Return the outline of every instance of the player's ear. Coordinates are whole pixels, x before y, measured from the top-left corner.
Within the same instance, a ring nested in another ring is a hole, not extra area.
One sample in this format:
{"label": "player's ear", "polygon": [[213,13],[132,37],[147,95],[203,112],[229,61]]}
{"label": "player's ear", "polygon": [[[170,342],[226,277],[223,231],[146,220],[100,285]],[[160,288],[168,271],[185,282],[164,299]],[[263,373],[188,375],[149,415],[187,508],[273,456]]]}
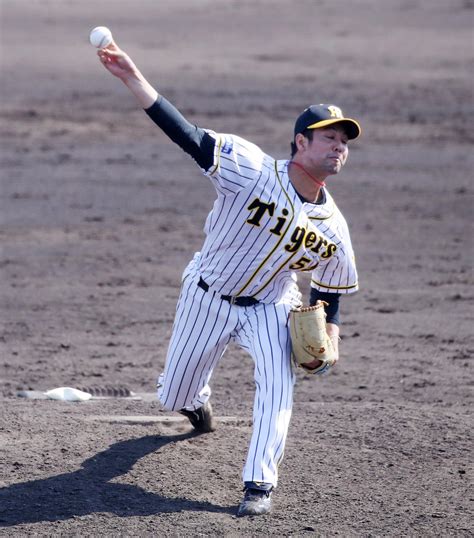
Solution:
{"label": "player's ear", "polygon": [[295,136],[295,143],[297,150],[304,150],[307,148],[308,144],[308,140],[303,134],[299,133]]}

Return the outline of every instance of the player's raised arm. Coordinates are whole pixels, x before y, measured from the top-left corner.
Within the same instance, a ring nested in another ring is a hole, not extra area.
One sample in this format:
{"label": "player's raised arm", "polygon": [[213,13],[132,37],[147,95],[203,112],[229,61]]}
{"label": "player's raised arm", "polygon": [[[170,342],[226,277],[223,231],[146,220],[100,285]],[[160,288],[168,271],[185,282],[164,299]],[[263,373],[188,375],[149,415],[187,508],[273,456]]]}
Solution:
{"label": "player's raised arm", "polygon": [[139,70],[129,56],[112,41],[106,48],[100,49],[97,53],[101,62],[107,70],[123,82],[137,99],[143,108],[146,109],[153,105],[158,96],[158,92],[152,87]]}
{"label": "player's raised arm", "polygon": [[107,47],[97,52],[101,62],[107,70],[122,81],[136,98],[151,119],[177,144],[196,161],[202,169],[207,170],[212,166],[213,160],[215,140],[204,130],[188,122],[176,108],[153,88],[133,62],[131,58],[112,41]]}

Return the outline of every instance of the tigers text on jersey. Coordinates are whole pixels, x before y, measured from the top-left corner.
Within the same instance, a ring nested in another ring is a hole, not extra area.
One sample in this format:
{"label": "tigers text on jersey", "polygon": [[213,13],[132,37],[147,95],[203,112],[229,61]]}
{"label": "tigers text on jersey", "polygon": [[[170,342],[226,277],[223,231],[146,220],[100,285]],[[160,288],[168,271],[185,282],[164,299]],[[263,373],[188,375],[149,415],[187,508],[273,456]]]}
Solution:
{"label": "tigers text on jersey", "polygon": [[236,296],[252,296],[264,303],[276,303],[283,299],[294,285],[297,271],[312,271],[312,286],[326,292],[349,293],[357,291],[357,275],[351,243],[347,225],[329,193],[325,190],[326,202],[320,205],[302,202],[288,176],[288,160],[277,161],[264,153],[255,145],[237,136],[212,134],[216,137],[214,165],[207,173],[216,188],[218,196],[206,221],[205,229],[206,239],[201,252],[198,269],[202,277],[211,288],[222,294]]}

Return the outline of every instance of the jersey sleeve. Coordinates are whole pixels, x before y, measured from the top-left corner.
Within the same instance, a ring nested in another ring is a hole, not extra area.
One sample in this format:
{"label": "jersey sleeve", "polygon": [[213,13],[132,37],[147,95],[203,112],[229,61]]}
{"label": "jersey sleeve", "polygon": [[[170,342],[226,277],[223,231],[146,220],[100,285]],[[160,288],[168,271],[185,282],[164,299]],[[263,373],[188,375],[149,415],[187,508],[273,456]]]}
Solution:
{"label": "jersey sleeve", "polygon": [[359,290],[358,277],[353,249],[348,235],[343,242],[339,243],[335,253],[325,264],[321,264],[313,271],[311,281],[311,287],[322,292],[344,294],[350,294]]}
{"label": "jersey sleeve", "polygon": [[266,155],[259,147],[237,136],[228,134],[217,134],[209,131],[209,134],[215,138],[214,156],[214,160],[213,164],[206,173],[216,188],[217,192],[225,196],[230,194],[234,194],[246,187],[249,183],[257,180],[261,175]]}

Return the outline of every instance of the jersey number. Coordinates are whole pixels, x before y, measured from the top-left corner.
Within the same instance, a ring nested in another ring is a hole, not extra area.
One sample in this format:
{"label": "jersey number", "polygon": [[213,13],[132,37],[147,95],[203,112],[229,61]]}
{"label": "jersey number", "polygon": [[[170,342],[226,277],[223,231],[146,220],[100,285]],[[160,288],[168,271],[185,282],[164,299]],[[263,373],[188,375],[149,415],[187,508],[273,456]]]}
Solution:
{"label": "jersey number", "polygon": [[306,257],[302,256],[298,261],[294,263],[289,266],[290,269],[296,271],[309,271],[314,269],[318,264],[318,263],[308,267],[308,264],[312,261]]}

